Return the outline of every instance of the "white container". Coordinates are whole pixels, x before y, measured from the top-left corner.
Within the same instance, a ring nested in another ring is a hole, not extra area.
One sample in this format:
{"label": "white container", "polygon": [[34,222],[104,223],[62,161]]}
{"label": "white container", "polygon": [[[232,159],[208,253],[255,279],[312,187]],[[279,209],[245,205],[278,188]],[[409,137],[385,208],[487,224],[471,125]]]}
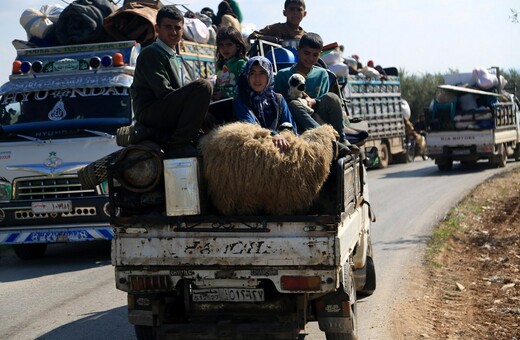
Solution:
{"label": "white container", "polygon": [[200,178],[199,177],[199,162],[195,156],[190,158],[170,159],[164,160],[165,191],[166,195],[166,212],[168,216],[196,215],[201,213],[201,203],[199,187]]}

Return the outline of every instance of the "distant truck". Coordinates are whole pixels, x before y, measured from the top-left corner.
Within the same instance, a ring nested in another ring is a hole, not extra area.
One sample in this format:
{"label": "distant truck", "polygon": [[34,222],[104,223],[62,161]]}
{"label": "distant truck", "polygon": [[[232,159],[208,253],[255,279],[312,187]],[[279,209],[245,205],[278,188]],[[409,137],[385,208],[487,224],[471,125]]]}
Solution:
{"label": "distant truck", "polygon": [[382,80],[351,75],[346,79],[340,79],[340,84],[343,88],[343,93],[347,103],[350,118],[363,120],[368,126],[369,137],[364,145],[368,167],[386,168],[391,163],[407,163],[407,150],[403,107],[402,103],[400,79],[395,68],[389,68],[387,80]]}
{"label": "distant truck", "polygon": [[497,82],[496,86],[486,90],[479,89],[472,73],[449,74],[444,77],[445,84],[439,86],[440,94],[432,103],[426,117],[428,122],[427,144],[428,156],[434,160],[440,171],[447,171],[452,169],[454,161],[458,161],[462,164],[471,165],[482,159],[487,159],[490,163],[499,167],[505,167],[509,156],[516,160],[520,159],[520,144],[519,102],[514,89],[511,94],[503,90],[504,84],[498,68],[493,68],[488,71]]}

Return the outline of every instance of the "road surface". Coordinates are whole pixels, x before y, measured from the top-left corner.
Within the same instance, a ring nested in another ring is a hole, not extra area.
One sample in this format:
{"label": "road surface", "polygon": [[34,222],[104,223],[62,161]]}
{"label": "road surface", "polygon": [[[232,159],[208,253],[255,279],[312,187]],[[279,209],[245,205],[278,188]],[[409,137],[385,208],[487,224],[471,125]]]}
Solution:
{"label": "road surface", "polygon": [[[57,245],[49,247],[45,258],[35,261],[20,261],[9,248],[0,249],[0,333],[2,339],[60,339],[108,339],[112,340],[135,339],[133,328],[127,321],[126,306],[126,294],[115,289],[114,270],[110,263],[109,243],[86,243],[73,245]],[[373,226],[373,238],[377,276],[377,289],[374,295],[360,301],[358,307],[359,340],[384,340],[391,339],[396,326],[389,316],[394,310],[395,304],[405,297],[407,279],[421,262],[426,243],[436,223],[445,216],[449,209],[479,183],[503,169],[491,168],[486,161],[471,169],[460,168],[456,163],[452,172],[440,173],[432,161],[423,161],[418,157],[415,163],[393,165],[383,170],[370,170],[368,174],[371,204],[378,219]],[[319,331],[316,323],[311,323],[307,329],[305,339],[312,340],[324,340],[324,334]],[[520,165],[510,162],[505,169]]]}

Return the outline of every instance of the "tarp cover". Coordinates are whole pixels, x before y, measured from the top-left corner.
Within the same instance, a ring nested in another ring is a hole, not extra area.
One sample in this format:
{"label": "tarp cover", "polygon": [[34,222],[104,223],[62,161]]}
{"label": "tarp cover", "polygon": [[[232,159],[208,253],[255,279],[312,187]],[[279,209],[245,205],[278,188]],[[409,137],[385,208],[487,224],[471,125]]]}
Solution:
{"label": "tarp cover", "polygon": [[102,42],[111,40],[109,36],[106,32],[103,25],[104,19],[116,10],[116,6],[107,0],[76,0],[68,5],[61,14],[56,24],[56,37],[60,44],[65,45],[84,43]]}
{"label": "tarp cover", "polygon": [[105,18],[103,25],[106,31],[116,40],[135,40],[143,46],[145,46],[153,42],[156,38],[156,34],[154,26],[156,21],[156,17],[158,10],[158,6],[149,5],[136,2],[127,2],[122,7]]}

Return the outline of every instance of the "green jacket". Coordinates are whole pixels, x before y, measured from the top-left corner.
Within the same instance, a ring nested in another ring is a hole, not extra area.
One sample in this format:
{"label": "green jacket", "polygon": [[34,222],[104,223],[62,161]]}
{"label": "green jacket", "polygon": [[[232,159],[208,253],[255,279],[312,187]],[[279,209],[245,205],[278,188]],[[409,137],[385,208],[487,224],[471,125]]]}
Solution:
{"label": "green jacket", "polygon": [[178,89],[182,86],[179,67],[176,54],[171,54],[160,46],[156,41],[154,43],[142,49],[137,59],[133,82],[130,88],[130,92],[133,102],[133,107],[136,118],[154,102],[162,99],[169,93]]}

